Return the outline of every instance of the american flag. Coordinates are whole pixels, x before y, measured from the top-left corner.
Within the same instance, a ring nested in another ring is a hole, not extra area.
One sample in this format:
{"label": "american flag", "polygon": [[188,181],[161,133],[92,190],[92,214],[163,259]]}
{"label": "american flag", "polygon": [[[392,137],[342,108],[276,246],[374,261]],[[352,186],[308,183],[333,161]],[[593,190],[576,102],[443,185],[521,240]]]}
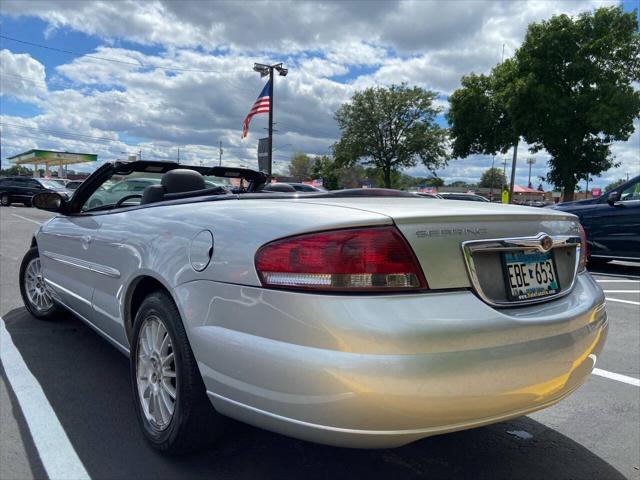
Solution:
{"label": "american flag", "polygon": [[265,113],[269,113],[270,108],[270,104],[269,87],[271,83],[267,82],[264,87],[260,94],[245,118],[243,122],[243,127],[242,138],[244,138],[248,135],[249,124],[254,115]]}

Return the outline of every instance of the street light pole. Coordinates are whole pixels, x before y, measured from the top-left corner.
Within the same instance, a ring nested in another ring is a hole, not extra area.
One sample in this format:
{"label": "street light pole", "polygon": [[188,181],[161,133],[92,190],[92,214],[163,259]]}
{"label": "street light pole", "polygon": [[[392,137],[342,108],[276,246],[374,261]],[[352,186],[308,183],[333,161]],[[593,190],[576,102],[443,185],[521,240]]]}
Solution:
{"label": "street light pole", "polygon": [[274,70],[278,71],[280,76],[286,76],[288,72],[288,69],[284,68],[282,63],[270,65],[255,63],[253,69],[261,74],[261,77],[268,76],[269,78],[269,108],[268,131],[268,160],[267,171],[268,175],[272,175],[273,157],[273,123],[274,101]]}

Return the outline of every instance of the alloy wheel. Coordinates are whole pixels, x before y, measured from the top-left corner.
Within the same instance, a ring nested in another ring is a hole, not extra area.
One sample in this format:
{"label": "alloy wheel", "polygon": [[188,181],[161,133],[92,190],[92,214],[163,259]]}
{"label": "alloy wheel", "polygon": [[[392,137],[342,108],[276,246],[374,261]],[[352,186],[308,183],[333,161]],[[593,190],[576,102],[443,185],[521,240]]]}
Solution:
{"label": "alloy wheel", "polygon": [[177,393],[177,380],[175,358],[171,339],[163,322],[156,315],[150,315],[143,321],[138,338],[136,377],[138,396],[146,419],[156,431],[165,430],[169,425],[173,417],[176,405]]}
{"label": "alloy wheel", "polygon": [[40,258],[36,257],[31,260],[27,266],[24,279],[26,293],[29,301],[34,308],[40,312],[44,312],[52,308],[54,304],[51,294],[43,278]]}

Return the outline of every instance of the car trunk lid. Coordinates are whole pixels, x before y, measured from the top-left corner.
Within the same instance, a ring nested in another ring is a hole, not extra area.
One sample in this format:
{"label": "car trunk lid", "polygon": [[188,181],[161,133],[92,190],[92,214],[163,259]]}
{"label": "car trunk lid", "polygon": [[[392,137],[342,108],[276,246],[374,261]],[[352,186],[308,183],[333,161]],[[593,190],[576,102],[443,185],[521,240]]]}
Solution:
{"label": "car trunk lid", "polygon": [[[509,205],[402,197],[329,198],[299,199],[300,202],[325,204],[369,211],[389,216],[406,238],[416,254],[431,289],[475,288],[488,291],[487,299],[507,300],[502,259],[500,252],[476,252],[474,256],[477,264],[475,275],[463,250],[464,243],[493,239],[536,238],[546,235],[559,239],[579,237],[579,226],[576,216],[547,209]],[[556,265],[563,289],[569,288],[575,275],[576,257],[575,245],[556,244],[553,249]]]}

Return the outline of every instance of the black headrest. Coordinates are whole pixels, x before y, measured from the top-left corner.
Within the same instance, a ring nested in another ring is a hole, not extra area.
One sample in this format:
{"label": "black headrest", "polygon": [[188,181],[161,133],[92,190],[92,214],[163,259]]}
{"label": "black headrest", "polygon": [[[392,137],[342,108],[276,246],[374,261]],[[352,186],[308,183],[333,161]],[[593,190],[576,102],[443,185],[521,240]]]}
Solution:
{"label": "black headrest", "polygon": [[267,184],[263,189],[263,191],[288,192],[296,192],[295,188],[294,188],[290,185],[286,183],[270,183],[272,184]]}
{"label": "black headrest", "polygon": [[166,172],[162,177],[161,184],[164,188],[166,193],[178,193],[191,191],[205,189],[205,183],[204,178],[198,171],[187,169],[176,169]]}
{"label": "black headrest", "polygon": [[164,187],[159,184],[154,184],[148,186],[144,189],[140,203],[141,205],[146,204],[158,202],[163,200],[164,194]]}

